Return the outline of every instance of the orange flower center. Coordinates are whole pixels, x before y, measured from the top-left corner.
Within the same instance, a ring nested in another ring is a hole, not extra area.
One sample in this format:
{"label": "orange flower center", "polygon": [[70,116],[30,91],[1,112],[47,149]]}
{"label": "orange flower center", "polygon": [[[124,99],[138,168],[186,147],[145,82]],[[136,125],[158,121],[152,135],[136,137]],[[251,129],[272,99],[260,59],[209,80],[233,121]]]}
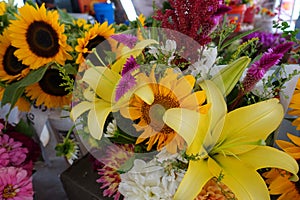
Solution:
{"label": "orange flower center", "polygon": [[13,187],[13,185],[9,184],[4,188],[3,193],[3,195],[2,195],[4,199],[7,199],[15,197],[17,193],[16,192],[16,191]]}

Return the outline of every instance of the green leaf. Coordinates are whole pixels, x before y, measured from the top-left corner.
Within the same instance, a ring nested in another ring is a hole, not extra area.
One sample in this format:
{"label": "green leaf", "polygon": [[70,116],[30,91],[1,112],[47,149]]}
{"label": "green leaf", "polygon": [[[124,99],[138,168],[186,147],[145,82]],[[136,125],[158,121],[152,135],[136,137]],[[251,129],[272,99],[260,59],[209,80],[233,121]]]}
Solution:
{"label": "green leaf", "polygon": [[25,122],[22,118],[17,125],[15,127],[15,131],[22,133],[27,136],[32,138],[33,137],[35,133],[35,129],[34,128],[30,122]]}
{"label": "green leaf", "polygon": [[32,71],[24,78],[23,79],[8,86],[6,88],[4,92],[1,104],[2,107],[4,105],[8,103],[12,104],[10,109],[12,109],[17,101],[22,95],[24,93],[25,87],[26,87],[37,82],[41,80],[45,73],[48,67],[42,67],[40,68]]}
{"label": "green leaf", "polygon": [[131,157],[123,163],[117,171],[121,174],[124,173],[128,172],[133,166],[134,164],[135,156],[133,156]]}
{"label": "green leaf", "polygon": [[231,43],[244,37],[252,33],[257,31],[259,29],[252,29],[250,30],[249,30],[243,33],[241,33],[229,40],[223,44],[221,45],[223,46],[221,46],[219,51],[225,48],[231,44]]}
{"label": "green leaf", "polygon": [[63,24],[74,25],[73,22],[73,21],[75,18],[66,12],[60,9],[57,9],[60,17],[60,20]]}

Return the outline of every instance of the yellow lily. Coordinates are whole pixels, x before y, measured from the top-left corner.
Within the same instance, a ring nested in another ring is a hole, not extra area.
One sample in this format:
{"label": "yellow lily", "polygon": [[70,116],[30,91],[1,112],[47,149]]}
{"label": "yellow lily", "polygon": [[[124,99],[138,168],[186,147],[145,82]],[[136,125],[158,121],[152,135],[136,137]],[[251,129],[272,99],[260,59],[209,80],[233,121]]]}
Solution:
{"label": "yellow lily", "polygon": [[224,100],[222,94],[214,83],[210,81],[205,81],[199,85],[206,91],[208,102],[211,103],[211,109],[207,115],[200,114],[190,110],[180,108],[176,108],[167,110],[164,116],[164,122],[170,127],[176,131],[185,139],[188,145],[186,153],[194,158],[189,161],[189,165],[186,173],[173,199],[194,199],[200,192],[205,183],[213,177],[217,177],[232,190],[238,199],[248,200],[259,199],[270,200],[268,190],[263,179],[257,171],[258,169],[270,167],[281,168],[294,174],[293,179],[298,180],[297,174],[298,166],[295,160],[286,153],[274,148],[264,145],[264,141],[270,133],[278,127],[284,115],[283,108],[277,99],[272,99],[243,107],[227,113],[227,108]]}
{"label": "yellow lily", "polygon": [[[88,128],[92,136],[96,139],[100,139],[102,136],[104,125],[107,117],[112,110],[115,103],[114,101],[114,94],[115,88],[121,77],[119,74],[106,67],[96,67],[94,68],[89,68],[85,73],[82,80],[88,84],[90,88],[86,89],[84,96],[87,101],[83,101],[78,104],[72,108],[70,115],[74,121],[80,116],[84,113],[89,110],[88,117]],[[91,88],[93,92],[89,92]]]}

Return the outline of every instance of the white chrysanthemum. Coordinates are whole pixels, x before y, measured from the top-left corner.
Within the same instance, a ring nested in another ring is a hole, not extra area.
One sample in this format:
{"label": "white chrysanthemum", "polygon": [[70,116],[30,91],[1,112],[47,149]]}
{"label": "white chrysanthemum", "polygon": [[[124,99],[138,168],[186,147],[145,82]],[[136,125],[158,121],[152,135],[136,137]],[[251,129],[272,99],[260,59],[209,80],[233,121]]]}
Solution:
{"label": "white chrysanthemum", "polygon": [[182,180],[183,174],[177,174],[174,169],[170,173],[166,173],[163,167],[159,166],[157,162],[153,160],[147,163],[142,160],[137,159],[134,161],[134,165],[132,169],[126,173],[120,175],[121,177],[121,182],[119,185],[119,192],[126,198],[124,199],[149,200],[172,199],[173,196],[181,180]]}

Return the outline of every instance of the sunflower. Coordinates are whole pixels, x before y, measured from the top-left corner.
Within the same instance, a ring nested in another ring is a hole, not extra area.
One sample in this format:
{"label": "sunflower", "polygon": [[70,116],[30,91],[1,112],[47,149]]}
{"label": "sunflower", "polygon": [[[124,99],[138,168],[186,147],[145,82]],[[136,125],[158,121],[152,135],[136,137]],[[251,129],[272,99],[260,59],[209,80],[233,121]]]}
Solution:
{"label": "sunflower", "polygon": [[[116,42],[114,42],[114,40],[109,39],[110,36],[114,34],[115,30],[110,24],[108,27],[108,22],[105,22],[101,24],[97,23],[91,28],[86,32],[83,38],[79,38],[77,39],[78,45],[74,49],[78,52],[78,56],[75,63],[80,64],[84,62],[86,57],[92,50],[94,48],[101,43],[103,43],[101,47],[103,47],[102,51],[114,51],[115,49]],[[108,41],[108,44],[106,43],[101,42]],[[81,71],[80,68],[79,71]]]}
{"label": "sunflower", "polygon": [[[22,97],[18,99],[15,105],[16,108],[17,106],[18,110],[19,110],[23,112],[28,112],[30,109],[31,105],[30,103],[26,98]],[[2,100],[5,89],[6,88],[0,87],[0,103],[1,101]]]}
{"label": "sunflower", "polygon": [[292,125],[295,126],[297,130],[300,130],[300,78],[299,78],[297,83],[296,88],[293,95],[289,106],[292,109],[287,113],[294,116],[295,116],[299,117],[293,121]]}
{"label": "sunflower", "polygon": [[43,105],[47,107],[48,108],[56,108],[65,106],[70,104],[71,100],[71,96],[61,84],[64,83],[61,76],[60,77],[59,72],[57,69],[49,68],[45,73],[42,79],[38,82],[32,85],[26,87],[25,91],[26,95],[27,96],[32,100],[33,100],[37,101],[34,103],[38,106]]}
{"label": "sunflower", "polygon": [[[289,200],[300,199],[300,183],[299,179],[297,182],[290,181],[291,174],[283,170],[277,169],[271,169],[271,170],[263,174],[266,179],[266,183],[269,184],[269,188],[271,196],[272,195],[280,195],[280,197],[276,200]],[[288,133],[287,135],[291,142],[286,141],[282,140],[277,140],[276,142],[280,148],[281,148],[287,153],[297,160],[299,166],[300,162],[300,137],[298,137],[294,135]],[[300,172],[298,172],[297,176],[300,176]]]}
{"label": "sunflower", "polygon": [[8,36],[8,33],[7,28],[0,37],[0,49],[3,51],[0,51],[0,78],[2,81],[6,81],[10,82],[14,80],[18,80],[26,76],[29,72],[30,71],[29,66],[22,64],[14,54],[14,53],[17,49],[11,45],[11,42]]}
{"label": "sunflower", "polygon": [[26,3],[24,6],[18,9],[20,14],[16,16],[17,18],[16,20],[12,20],[9,28],[12,45],[18,49],[14,52],[16,56],[20,61],[21,59],[23,64],[30,66],[31,69],[37,69],[42,66],[52,61],[55,61],[63,66],[66,59],[72,59],[71,55],[68,54],[67,51],[71,51],[72,47],[67,44],[67,38],[64,34],[64,25],[60,25],[58,21],[59,20],[59,16],[58,12],[53,10],[47,11],[44,4],[39,8],[36,8]]}
{"label": "sunflower", "polygon": [[[164,77],[157,81],[155,76],[153,67],[149,77],[142,73],[138,75],[137,80],[139,80],[143,87],[146,82],[152,91],[152,94],[145,94],[133,95],[128,103],[129,104],[120,109],[121,113],[124,117],[132,119],[135,122],[139,121],[135,125],[136,131],[142,131],[141,135],[138,136],[136,143],[138,144],[143,142],[148,139],[147,143],[147,149],[149,152],[156,143],[157,145],[157,150],[160,150],[166,146],[167,151],[171,153],[176,153],[178,149],[182,150],[185,144],[184,139],[180,136],[172,129],[164,123],[163,119],[165,111],[172,108],[183,108],[196,111],[202,113],[208,112],[209,104],[203,105],[206,100],[206,95],[204,91],[192,92],[195,82],[194,76],[189,75],[178,78],[178,74],[174,73],[172,69],[166,70]],[[139,83],[137,83],[137,88],[139,88]],[[152,96],[151,99],[147,97]]]}

